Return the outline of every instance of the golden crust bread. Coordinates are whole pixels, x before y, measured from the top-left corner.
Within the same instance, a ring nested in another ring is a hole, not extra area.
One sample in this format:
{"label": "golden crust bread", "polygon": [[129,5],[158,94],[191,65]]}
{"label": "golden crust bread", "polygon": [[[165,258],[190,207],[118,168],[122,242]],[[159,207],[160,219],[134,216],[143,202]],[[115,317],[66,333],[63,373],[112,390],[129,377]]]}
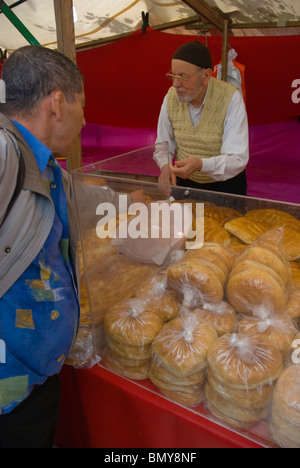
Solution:
{"label": "golden crust bread", "polygon": [[202,307],[206,308],[198,308],[193,311],[199,315],[200,320],[207,321],[213,325],[217,332],[218,336],[228,333],[232,333],[236,331],[238,325],[238,321],[237,314],[228,302],[224,301],[218,304],[207,304]]}
{"label": "golden crust bread", "polygon": [[226,223],[224,226],[227,231],[238,238],[245,244],[249,244],[253,243],[256,239],[266,231],[266,228],[261,224],[245,216],[243,217],[236,218]]}
{"label": "golden crust bread", "polygon": [[300,448],[300,394],[299,390],[300,386],[300,369],[299,365],[292,365],[283,371],[276,384],[273,396],[273,403],[271,413],[271,422],[270,427],[272,436],[280,446],[290,448]]}
{"label": "golden crust bread", "polygon": [[290,262],[291,274],[291,285],[294,286],[295,286],[300,288],[300,266],[299,262],[292,261]]}
{"label": "golden crust bread", "polygon": [[295,226],[299,225],[299,221],[295,217],[290,214],[283,211],[272,208],[273,209],[263,209],[251,210],[246,213],[246,216],[264,225],[268,229],[272,229],[272,228],[284,226],[286,223],[290,223],[295,224]]}
{"label": "golden crust bread", "polygon": [[224,398],[211,387],[208,382],[205,386],[205,395],[208,407],[212,414],[225,423],[235,428],[249,428],[267,416],[268,412],[268,406],[259,409],[253,408],[251,409],[236,405],[234,401],[230,401]]}
{"label": "golden crust bread", "polygon": [[298,319],[300,316],[300,288],[292,285],[290,289],[288,300],[286,306],[284,310],[285,314],[286,314],[293,319]]}
{"label": "golden crust bread", "polygon": [[291,318],[288,315],[280,314],[275,315],[271,314],[264,319],[256,317],[244,317],[239,323],[238,333],[245,334],[270,344],[280,351],[283,357],[287,356],[290,352],[292,348],[292,343],[297,330],[296,329]]}
{"label": "golden crust bread", "polygon": [[183,288],[186,286],[199,290],[206,302],[218,303],[223,299],[224,293],[224,286],[218,277],[210,266],[204,265],[197,261],[190,260],[181,262],[170,266],[167,271],[168,284],[168,288],[181,303],[183,300]]}
{"label": "golden crust bread", "polygon": [[265,407],[270,401],[272,397],[275,384],[269,385],[259,386],[256,388],[251,390],[245,389],[240,390],[231,388],[219,382],[210,369],[208,369],[207,376],[207,380],[211,388],[220,395],[223,399],[230,401],[234,401],[235,404],[242,407],[250,409],[260,409]]}
{"label": "golden crust bread", "polygon": [[283,245],[284,251],[287,257],[287,259],[291,261],[296,260],[300,258],[300,229],[296,230],[293,226],[289,225],[285,225],[284,232]]}
{"label": "golden crust bread", "polygon": [[227,299],[236,311],[246,315],[252,315],[254,310],[259,307],[264,307],[268,310],[276,312],[284,310],[287,302],[287,294],[285,290],[276,280],[273,276],[259,266],[258,268],[247,269],[236,274],[230,275],[226,289]]}
{"label": "golden crust bread", "polygon": [[123,363],[119,363],[117,356],[107,349],[103,356],[103,360],[102,361],[105,366],[106,367],[116,373],[127,378],[137,380],[144,380],[148,378],[149,364],[150,360],[148,360],[143,364],[131,364],[127,366]]}
{"label": "golden crust bread", "polygon": [[241,213],[236,210],[235,209],[223,206],[218,206],[212,203],[208,202],[204,202],[204,216],[210,218],[211,218],[218,222],[219,225],[224,226],[225,223],[233,219],[241,216]]}
{"label": "golden crust bread", "polygon": [[247,260],[255,262],[260,264],[273,270],[281,277],[285,284],[289,283],[291,276],[291,270],[289,264],[280,253],[278,250],[273,249],[269,249],[259,245],[254,244],[246,248],[239,256],[237,260],[238,264],[244,260]]}
{"label": "golden crust bread", "polygon": [[162,319],[157,312],[152,309],[144,300],[134,299],[121,301],[106,312],[104,320],[105,333],[111,338],[121,343],[133,346],[140,346],[150,344],[162,327],[163,323]]}
{"label": "golden crust bread", "polygon": [[251,390],[255,389],[260,385],[270,385],[278,378],[282,371],[282,358],[281,353],[270,345],[264,342],[242,334],[236,333],[224,335],[213,342],[208,351],[208,364],[209,368],[220,383],[230,388],[240,390]]}
{"label": "golden crust bread", "polygon": [[164,325],[161,331],[152,342],[152,351],[160,360],[167,369],[173,374],[184,377],[202,370],[206,367],[207,352],[209,347],[217,337],[217,333],[211,324],[198,321],[196,316],[191,313],[189,317],[179,317]]}
{"label": "golden crust bread", "polygon": [[218,221],[212,218],[204,217],[204,242],[208,242],[219,243],[227,247],[229,246],[230,242],[230,236],[226,229],[219,224]]}
{"label": "golden crust bread", "polygon": [[151,302],[152,309],[156,311],[162,318],[164,322],[170,321],[178,316],[180,312],[180,305],[174,296],[168,292],[167,287],[167,277],[165,273],[158,273],[153,276],[151,276],[142,282],[140,286],[136,292],[135,297],[142,299],[146,301]]}

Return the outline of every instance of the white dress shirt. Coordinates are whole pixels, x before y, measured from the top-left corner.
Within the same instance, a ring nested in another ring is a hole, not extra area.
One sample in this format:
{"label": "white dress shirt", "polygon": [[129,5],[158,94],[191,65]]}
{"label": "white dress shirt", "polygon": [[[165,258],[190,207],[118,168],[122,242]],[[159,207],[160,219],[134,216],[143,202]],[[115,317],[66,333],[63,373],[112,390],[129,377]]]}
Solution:
{"label": "white dress shirt", "polygon": [[[249,160],[249,138],[248,121],[244,101],[241,93],[238,89],[234,94],[229,104],[226,117],[224,123],[224,131],[222,139],[221,154],[203,160],[203,166],[201,172],[206,174],[216,181],[222,181],[230,179],[242,172],[246,166]],[[154,159],[161,169],[166,163],[168,156],[170,162],[173,160],[177,146],[172,125],[168,115],[167,106],[167,96],[165,96],[161,109],[158,123],[156,145],[156,149],[154,155]],[[205,103],[206,95],[200,108],[196,108],[188,104],[191,121],[194,127],[198,125],[203,109]],[[167,157],[165,149],[166,145],[158,145],[167,141],[169,149],[169,154]]]}

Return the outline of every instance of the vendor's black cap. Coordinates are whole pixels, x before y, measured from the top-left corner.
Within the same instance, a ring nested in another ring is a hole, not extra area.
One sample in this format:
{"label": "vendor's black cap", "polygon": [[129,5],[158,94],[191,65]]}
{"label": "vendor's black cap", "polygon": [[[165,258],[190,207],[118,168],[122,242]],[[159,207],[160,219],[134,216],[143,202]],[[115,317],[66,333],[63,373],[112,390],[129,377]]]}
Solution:
{"label": "vendor's black cap", "polygon": [[212,60],[210,52],[208,48],[203,44],[197,41],[194,41],[183,45],[177,50],[173,56],[173,59],[182,60],[190,63],[200,67],[201,68],[212,68]]}

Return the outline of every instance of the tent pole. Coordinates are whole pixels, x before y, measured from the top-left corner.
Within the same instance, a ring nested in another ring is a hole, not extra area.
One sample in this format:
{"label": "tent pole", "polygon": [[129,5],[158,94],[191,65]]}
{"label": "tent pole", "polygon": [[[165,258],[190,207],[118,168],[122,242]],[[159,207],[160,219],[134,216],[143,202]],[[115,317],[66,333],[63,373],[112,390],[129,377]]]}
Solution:
{"label": "tent pole", "polygon": [[226,18],[223,23],[223,27],[222,46],[222,71],[221,78],[223,81],[227,81],[228,60],[228,56],[229,36],[229,30],[228,26],[229,22]]}
{"label": "tent pole", "polygon": [[40,45],[40,44],[25,26],[6,4],[4,0],[0,0],[0,9],[2,12],[7,18],[31,45]]}
{"label": "tent pole", "polygon": [[[73,0],[54,0],[54,6],[56,22],[57,34],[58,51],[62,53],[76,63],[76,57],[75,38],[73,14]],[[81,138],[79,137],[71,155],[66,158],[67,170],[70,174],[75,169],[82,167],[82,153]]]}

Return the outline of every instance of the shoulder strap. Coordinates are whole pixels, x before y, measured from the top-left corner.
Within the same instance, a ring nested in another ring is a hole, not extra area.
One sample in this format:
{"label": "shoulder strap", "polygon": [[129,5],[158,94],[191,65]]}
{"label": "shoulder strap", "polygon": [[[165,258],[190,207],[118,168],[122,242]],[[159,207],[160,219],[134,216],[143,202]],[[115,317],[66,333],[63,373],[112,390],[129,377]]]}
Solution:
{"label": "shoulder strap", "polygon": [[0,127],[0,130],[4,130],[10,137],[13,141],[15,147],[19,156],[19,166],[16,184],[14,192],[12,197],[7,208],[7,210],[3,219],[1,223],[0,222],[0,227],[2,226],[16,200],[18,197],[23,187],[24,180],[25,176],[25,165],[23,157],[21,152],[17,144],[14,136],[7,129],[3,128]]}

